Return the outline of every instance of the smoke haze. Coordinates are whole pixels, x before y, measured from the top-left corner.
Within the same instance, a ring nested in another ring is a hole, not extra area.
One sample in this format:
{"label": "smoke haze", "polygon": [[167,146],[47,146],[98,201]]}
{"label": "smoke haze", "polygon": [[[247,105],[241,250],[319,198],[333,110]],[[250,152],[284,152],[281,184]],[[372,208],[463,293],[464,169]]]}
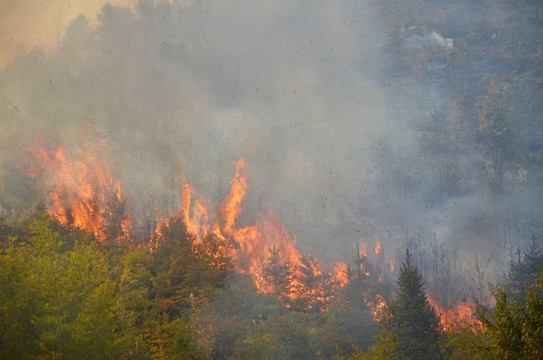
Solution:
{"label": "smoke haze", "polygon": [[[456,114],[457,82],[468,81],[473,69],[460,68],[451,82],[439,74],[456,61],[461,47],[472,41],[459,32],[447,33],[432,20],[432,6],[420,9],[421,26],[387,18],[387,6],[378,6],[369,1],[314,2],[301,0],[272,2],[210,1],[159,3],[143,1],[130,8],[114,5],[103,5],[96,18],[81,15],[71,21],[57,47],[18,54],[0,73],[1,162],[0,171],[0,206],[7,211],[20,208],[46,197],[42,184],[21,174],[29,154],[26,149],[37,142],[53,148],[62,144],[74,157],[82,143],[106,142],[107,157],[115,178],[121,180],[137,225],[143,223],[155,207],[166,214],[179,205],[182,186],[186,182],[215,209],[226,194],[235,169],[233,162],[244,156],[249,165],[251,193],[247,206],[250,214],[269,207],[298,239],[298,247],[326,261],[347,260],[361,238],[371,243],[379,239],[391,254],[424,227],[438,240],[462,254],[484,253],[488,257],[501,257],[506,248],[532,234],[541,235],[542,195],[540,178],[524,166],[518,166],[504,192],[494,192],[489,188],[483,154],[469,150],[469,159],[455,164],[461,176],[450,191],[440,175],[431,176],[437,164],[422,135],[435,120],[444,122]],[[395,41],[403,56],[418,60],[401,77],[390,71],[390,48]],[[498,31],[508,16],[497,6],[483,20],[497,29],[496,42],[508,34]],[[459,16],[474,27],[479,26],[470,8],[461,8]],[[534,41],[533,33],[515,34],[522,41]],[[492,64],[503,72],[510,64]],[[517,180],[523,170],[531,180]]]}

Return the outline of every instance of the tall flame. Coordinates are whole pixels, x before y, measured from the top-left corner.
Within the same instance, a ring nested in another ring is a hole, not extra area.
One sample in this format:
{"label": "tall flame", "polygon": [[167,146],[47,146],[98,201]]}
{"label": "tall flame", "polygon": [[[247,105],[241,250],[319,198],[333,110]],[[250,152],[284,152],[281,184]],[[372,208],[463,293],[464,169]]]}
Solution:
{"label": "tall flame", "polygon": [[336,280],[340,287],[341,287],[345,286],[348,282],[349,281],[348,276],[348,267],[346,263],[342,262],[337,262],[331,265],[331,273],[334,279]]}
{"label": "tall flame", "polygon": [[375,258],[378,259],[381,257],[382,253],[381,245],[379,240],[377,240],[375,250],[374,249]]}
{"label": "tall flame", "polygon": [[231,183],[232,187],[229,196],[226,198],[221,207],[221,211],[224,221],[224,229],[226,233],[230,234],[235,231],[236,219],[238,219],[243,209],[243,202],[249,191],[247,180],[243,173],[246,172],[247,166],[244,158],[242,158],[235,163],[236,167],[236,172]]}
{"label": "tall flame", "polygon": [[242,158],[235,163],[236,171],[231,182],[231,190],[220,205],[220,217],[211,225],[208,211],[201,200],[193,205],[191,189],[188,184],[184,186],[182,194],[181,209],[179,214],[184,220],[189,231],[206,247],[206,240],[211,233],[216,239],[226,245],[238,271],[249,274],[260,291],[266,293],[274,292],[273,287],[267,282],[264,267],[272,249],[276,252],[282,267],[287,267],[289,282],[281,296],[293,299],[304,297],[311,297],[318,300],[325,301],[326,296],[319,290],[306,284],[308,278],[324,280],[324,272],[320,263],[317,259],[309,256],[304,257],[296,248],[296,237],[289,234],[282,222],[277,219],[271,210],[261,210],[257,219],[248,218],[243,223],[254,223],[243,226],[239,220],[244,211],[244,207],[248,195],[250,191],[247,178],[248,168],[246,161]]}
{"label": "tall flame", "polygon": [[[182,220],[195,239],[193,250],[197,253],[202,251],[206,252],[214,265],[218,267],[228,266],[232,262],[236,270],[250,275],[259,291],[292,300],[292,304],[299,300],[307,306],[325,310],[331,296],[331,288],[345,285],[348,281],[345,263],[337,264],[330,274],[325,272],[319,260],[308,254],[302,255],[296,247],[296,237],[289,234],[282,222],[269,210],[261,210],[255,220],[247,216],[242,223],[239,218],[245,210],[246,199],[250,191],[247,178],[248,166],[244,158],[235,162],[236,170],[232,180],[230,192],[221,203],[217,217],[210,217],[203,200],[194,200],[193,190],[188,183],[183,186],[180,196],[180,210],[174,217]],[[113,238],[118,244],[131,245],[132,225],[120,183],[114,181],[111,171],[106,161],[105,150],[106,143],[102,141],[94,146],[85,141],[75,155],[70,155],[62,146],[49,151],[37,146],[30,149],[35,158],[27,166],[25,173],[47,189],[49,196],[46,204],[50,215],[63,225],[81,229],[94,234],[100,243]],[[276,256],[277,265],[284,269],[284,277],[288,281],[278,294],[265,270],[272,255]],[[156,219],[156,237],[152,237],[148,247],[151,252],[158,246],[157,242],[164,238],[163,231],[171,218]]]}
{"label": "tall flame", "polygon": [[[25,171],[26,175],[37,180],[39,184],[45,188],[49,195],[46,203],[49,214],[61,224],[67,226],[72,226],[94,234],[99,241],[104,241],[108,235],[108,232],[113,232],[118,241],[125,244],[130,243],[131,222],[126,209],[125,201],[122,195],[120,183],[115,183],[108,165],[105,161],[104,148],[106,144],[102,140],[96,147],[84,142],[75,156],[69,156],[64,148],[60,147],[49,151],[37,146],[28,149],[34,156],[34,160],[29,163]],[[119,224],[110,224],[107,220],[113,220],[113,216],[118,216]],[[116,225],[118,229],[113,230],[112,225]],[[112,214],[115,209],[119,214]]]}

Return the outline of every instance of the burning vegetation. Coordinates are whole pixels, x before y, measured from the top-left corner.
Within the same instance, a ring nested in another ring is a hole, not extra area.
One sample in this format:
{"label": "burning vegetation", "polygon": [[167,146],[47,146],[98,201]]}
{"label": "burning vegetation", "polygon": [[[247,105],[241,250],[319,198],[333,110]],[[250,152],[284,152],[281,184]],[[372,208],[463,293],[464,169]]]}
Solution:
{"label": "burning vegetation", "polygon": [[48,195],[46,202],[49,215],[62,225],[79,229],[93,234],[99,242],[103,242],[108,238],[112,238],[120,244],[129,245],[132,241],[130,234],[132,226],[126,202],[122,194],[120,182],[114,182],[109,166],[106,162],[103,150],[106,142],[101,142],[94,146],[87,142],[78,152],[76,156],[70,157],[64,148],[60,147],[48,151],[36,145],[29,150],[36,157],[27,164],[25,174],[40,183]]}
{"label": "burning vegetation", "polygon": [[[334,290],[346,285],[349,271],[345,263],[337,263],[331,271],[326,271],[320,261],[311,255],[300,253],[296,246],[296,237],[290,235],[284,226],[271,210],[261,210],[258,217],[251,225],[239,226],[241,216],[244,212],[244,203],[250,191],[247,176],[248,166],[243,158],[234,163],[236,171],[231,182],[231,189],[217,210],[207,209],[204,199],[193,201],[190,184],[185,184],[180,192],[178,212],[164,219],[155,219],[156,227],[153,235],[147,239],[134,238],[128,204],[121,191],[121,184],[114,181],[103,152],[105,142],[101,142],[96,146],[87,145],[70,158],[62,147],[47,151],[36,146],[29,150],[35,157],[26,167],[25,174],[40,183],[48,195],[45,203],[49,216],[64,227],[79,229],[92,234],[100,244],[112,240],[120,246],[129,248],[143,245],[153,252],[164,240],[164,229],[172,222],[182,222],[191,238],[191,248],[195,255],[209,256],[212,264],[219,268],[227,267],[240,273],[250,276],[259,292],[286,301],[287,305],[310,309],[327,310]],[[365,276],[371,276],[361,261],[358,266]],[[380,253],[379,243],[375,253],[377,259]],[[366,254],[360,254],[360,258],[365,258]],[[375,307],[381,307],[380,303],[375,303]]]}
{"label": "burning vegetation", "polygon": [[[12,54],[0,61],[0,316],[0,359],[297,359],[376,360],[543,359],[543,249],[537,235],[542,232],[543,133],[540,119],[543,112],[543,1],[429,1],[251,2],[120,0],[79,16],[66,27],[57,24],[45,31],[30,0],[21,0],[19,6],[7,7],[5,18],[25,19],[5,24],[6,34],[29,34],[26,24],[35,23],[41,34],[52,34],[58,44],[48,49],[12,48]],[[60,3],[46,8],[58,18]]]}
{"label": "burning vegetation", "polygon": [[[496,313],[479,304],[466,300],[444,305],[424,292],[424,280],[408,251],[397,275],[394,271],[396,262],[387,260],[379,239],[370,255],[366,243],[358,244],[351,263],[336,262],[327,271],[318,259],[297,249],[296,240],[270,210],[261,210],[257,218],[248,217],[244,206],[249,195],[248,166],[244,158],[236,161],[230,190],[217,209],[210,209],[203,198],[196,200],[189,183],[179,188],[179,210],[170,216],[155,220],[157,225],[152,235],[139,239],[133,231],[129,203],[122,192],[122,184],[115,181],[103,154],[105,142],[93,146],[86,144],[71,157],[63,148],[43,149],[35,146],[29,151],[34,157],[25,168],[25,174],[39,183],[48,195],[44,202],[47,214],[35,215],[25,234],[16,230],[20,225],[16,222],[2,224],[3,262],[16,253],[22,256],[47,256],[39,252],[49,247],[68,272],[83,262],[93,277],[98,270],[97,287],[74,293],[79,300],[57,299],[61,307],[69,305],[66,301],[83,301],[85,296],[96,297],[104,285],[111,291],[100,301],[118,302],[122,313],[111,313],[113,324],[103,324],[106,331],[125,332],[132,326],[134,334],[123,333],[124,344],[128,347],[108,345],[113,354],[127,356],[173,356],[176,352],[196,358],[204,355],[213,358],[246,357],[249,352],[273,351],[281,357],[296,358],[290,351],[302,351],[305,355],[299,358],[329,358],[340,348],[348,354],[367,350],[368,354],[401,349],[407,354],[431,351],[433,358],[440,358],[448,335],[454,339],[448,346],[455,352],[469,351],[469,346],[453,342],[474,338],[490,342],[486,334],[497,330]],[[291,337],[302,327],[314,328],[312,336],[333,336],[317,347],[306,344],[304,349],[280,349],[260,336],[280,330],[274,327],[293,326]],[[65,342],[63,336],[55,335],[38,349],[29,348],[32,354],[50,351],[48,343]],[[102,338],[68,339],[70,346],[92,346]],[[70,326],[86,326],[75,318],[62,320],[61,328],[72,336]],[[535,243],[528,258],[532,261],[542,261],[543,255]],[[116,275],[111,280],[98,261],[103,256]],[[0,349],[4,355],[23,343],[10,339],[10,345]],[[56,263],[45,265],[44,274],[31,276],[51,276]],[[536,290],[529,290],[528,303],[541,300]],[[59,291],[67,284],[40,279]],[[143,344],[131,343],[149,331],[153,332]],[[163,318],[149,328],[142,321],[150,321],[155,315]],[[171,346],[180,338],[187,342],[182,350]],[[379,328],[383,330],[377,345],[370,347]],[[232,340],[225,334],[230,326],[237,326]],[[249,324],[238,311],[248,311],[252,317]],[[398,275],[396,292],[392,292],[392,281]],[[301,315],[300,324],[289,324]],[[412,331],[404,326],[414,320]],[[258,343],[267,350],[253,348]],[[43,319],[45,328],[53,326]],[[255,288],[252,294],[247,281]],[[25,271],[41,271],[37,267]],[[31,291],[47,291],[40,287]],[[31,266],[25,262],[16,266]],[[77,256],[91,256],[79,260]],[[230,306],[242,308],[226,310]],[[503,294],[498,301],[505,302]],[[70,349],[59,350],[67,354]]]}
{"label": "burning vegetation", "polygon": [[[112,174],[103,154],[106,142],[92,146],[87,143],[71,156],[62,148],[43,149],[36,146],[29,150],[34,157],[23,170],[48,194],[44,202],[46,213],[36,212],[10,222],[4,217],[1,225],[3,292],[4,341],[0,347],[0,353],[8,357],[23,348],[29,356],[57,354],[79,357],[101,348],[100,358],[262,358],[266,353],[278,358],[377,358],[394,358],[395,354],[427,354],[432,359],[481,353],[476,346],[497,346],[493,337],[503,333],[502,318],[520,310],[519,321],[532,325],[510,324],[527,330],[524,346],[536,355],[540,349],[532,343],[541,301],[541,282],[535,282],[515,300],[508,300],[508,290],[498,290],[496,309],[466,300],[444,305],[426,293],[423,277],[408,250],[396,274],[394,261],[387,260],[379,239],[371,252],[365,243],[357,244],[351,263],[335,262],[327,270],[317,258],[296,249],[296,240],[270,210],[261,210],[256,218],[247,215],[245,205],[249,193],[248,166],[244,158],[236,161],[230,190],[216,210],[209,208],[203,198],[196,199],[189,183],[179,187],[178,211],[168,216],[155,219],[156,227],[148,237],[136,237],[129,203]],[[543,254],[534,240],[530,252],[513,264],[510,274],[521,278],[538,262],[543,263]],[[392,291],[393,278],[397,276],[396,290]],[[33,321],[19,320],[31,316]],[[19,280],[8,280],[17,274]]]}

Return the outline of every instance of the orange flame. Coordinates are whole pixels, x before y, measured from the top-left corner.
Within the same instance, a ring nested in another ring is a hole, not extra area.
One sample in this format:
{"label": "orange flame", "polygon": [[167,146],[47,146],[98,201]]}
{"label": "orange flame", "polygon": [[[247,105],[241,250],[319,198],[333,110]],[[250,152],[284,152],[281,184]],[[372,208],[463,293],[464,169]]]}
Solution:
{"label": "orange flame", "polygon": [[346,263],[342,262],[336,262],[331,265],[331,272],[332,276],[338,283],[340,287],[344,287],[348,282],[348,267]]}
{"label": "orange flame", "polygon": [[182,209],[181,209],[184,221],[188,231],[193,234],[195,234],[195,228],[193,224],[192,223],[190,216],[191,194],[191,190],[189,185],[185,184],[182,194]]}
{"label": "orange flame", "polygon": [[[109,235],[114,234],[119,243],[126,244],[130,243],[131,221],[125,208],[125,204],[119,183],[114,183],[109,166],[105,160],[104,152],[105,142],[101,141],[96,147],[84,142],[76,157],[67,156],[65,148],[59,147],[51,151],[35,146],[29,150],[36,158],[28,164],[25,174],[30,177],[38,180],[41,185],[46,188],[49,195],[47,206],[49,214],[61,224],[67,226],[72,226],[93,233],[99,241],[104,242]],[[114,215],[120,217],[119,229],[113,230],[105,216],[109,216],[113,220]],[[115,209],[120,214],[112,214]]]}
{"label": "orange flame", "polygon": [[382,318],[384,314],[387,305],[385,300],[384,299],[381,294],[376,294],[376,297],[375,302],[367,302],[370,307],[373,318],[376,321],[380,321]]}
{"label": "orange flame", "polygon": [[367,254],[366,247],[367,249],[367,244],[366,244],[362,242],[360,245],[360,255],[365,258],[366,256],[367,258]]}
{"label": "orange flame", "polygon": [[[348,284],[347,265],[342,262],[333,264],[330,274],[331,280],[327,280],[319,260],[310,256],[302,256],[296,248],[296,237],[289,234],[285,227],[270,210],[262,211],[253,224],[241,227],[238,221],[244,210],[245,200],[249,193],[249,187],[247,179],[248,166],[243,158],[235,163],[236,171],[231,182],[231,190],[220,206],[220,218],[213,225],[202,200],[193,201],[192,190],[188,184],[184,185],[181,195],[181,208],[177,216],[182,218],[188,230],[198,241],[195,251],[202,249],[211,255],[212,263],[218,267],[227,266],[225,259],[232,259],[237,270],[251,275],[260,292],[272,293],[272,286],[267,282],[263,273],[263,266],[271,248],[276,249],[281,258],[280,263],[287,268],[289,283],[280,296],[294,300],[305,298],[325,304],[330,297],[324,288],[326,281],[341,287]],[[37,146],[30,149],[35,159],[26,166],[25,174],[35,180],[48,191],[47,207],[49,214],[62,225],[75,227],[94,234],[99,242],[103,242],[112,237],[120,245],[131,245],[132,224],[120,184],[114,181],[104,153],[105,144],[102,140],[95,147],[85,142],[75,155],[69,155],[62,146],[49,151]],[[474,316],[473,304],[462,302],[445,308],[428,296],[429,302],[440,316],[443,328],[448,331],[461,323],[466,322],[473,327],[482,325]],[[374,301],[368,301],[374,319],[380,320],[386,307],[385,299],[377,293]],[[155,231],[158,239],[162,237],[163,227],[169,223],[167,219],[159,222]],[[378,239],[374,252],[376,260],[382,259],[382,248]],[[366,258],[366,243],[360,245],[360,255]],[[148,245],[151,252],[156,248],[157,243]],[[390,262],[390,271],[394,272],[395,262]],[[361,269],[367,275],[371,275],[367,269]],[[320,308],[326,310],[326,305]]]}
{"label": "orange flame", "polygon": [[381,257],[382,253],[381,245],[379,240],[377,240],[377,241],[374,253],[375,254],[375,258],[378,259]]}
{"label": "orange flame", "polygon": [[206,208],[203,204],[201,200],[197,200],[193,207],[192,200],[192,191],[189,184],[185,184],[181,196],[181,209],[179,214],[185,223],[188,232],[195,236],[198,243],[202,242],[204,237],[209,233],[208,218],[208,213]]}
{"label": "orange flame", "polygon": [[439,316],[441,325],[445,331],[450,331],[456,328],[462,324],[466,324],[471,328],[476,329],[474,328],[482,327],[482,323],[475,317],[475,310],[474,305],[466,301],[460,301],[452,305],[445,307],[441,305],[438,301],[427,295],[428,302],[434,309]]}
{"label": "orange flame", "polygon": [[279,253],[281,265],[287,267],[289,284],[285,288],[282,297],[293,299],[308,297],[322,301],[326,300],[325,292],[304,283],[308,278],[324,280],[324,272],[318,260],[312,257],[308,257],[302,262],[302,256],[296,248],[296,237],[289,234],[282,222],[277,219],[271,210],[262,210],[252,225],[240,226],[239,219],[244,211],[245,202],[250,190],[247,179],[248,167],[243,158],[235,163],[236,171],[231,182],[231,190],[219,207],[221,219],[213,224],[209,224],[208,212],[202,201],[192,205],[191,198],[191,190],[189,185],[184,186],[182,194],[181,209],[178,215],[184,219],[188,230],[201,242],[204,249],[210,249],[210,245],[206,243],[207,236],[211,233],[223,248],[227,248],[229,256],[234,262],[237,270],[251,275],[256,286],[262,293],[271,293],[274,289],[266,282],[263,267],[269,254],[269,249],[274,249]]}
{"label": "orange flame", "polygon": [[236,167],[236,173],[231,183],[232,187],[229,196],[226,198],[221,207],[221,214],[225,222],[224,227],[226,233],[232,233],[235,227],[235,223],[242,211],[242,204],[249,190],[246,177],[241,173],[246,171],[247,166],[244,158],[242,158],[235,163]]}
{"label": "orange flame", "polygon": [[[345,263],[337,266],[330,275],[324,271],[319,260],[309,255],[302,255],[296,247],[296,237],[289,234],[282,222],[277,219],[271,210],[262,210],[257,219],[246,218],[242,224],[239,220],[243,212],[249,189],[247,178],[248,166],[243,158],[235,162],[236,170],[231,183],[231,191],[219,206],[219,219],[211,219],[202,199],[195,201],[190,185],[184,185],[181,194],[180,211],[173,217],[183,220],[188,232],[194,236],[193,252],[198,253],[202,251],[207,253],[213,265],[221,268],[233,266],[236,270],[250,275],[261,293],[271,293],[272,289],[263,272],[271,248],[276,249],[281,264],[286,270],[288,283],[282,290],[280,297],[293,300],[302,299],[307,306],[325,310],[330,298],[330,288],[344,285],[348,281]],[[31,148],[35,160],[28,165],[25,173],[36,180],[48,190],[49,197],[46,205],[51,216],[61,224],[93,233],[101,243],[111,238],[121,245],[131,245],[132,224],[120,184],[114,181],[104,153],[105,141],[95,146],[85,142],[75,156],[69,156],[64,148],[57,148],[51,152],[39,147]],[[164,237],[163,233],[171,218],[157,219],[156,234],[148,245],[149,251],[155,251]]]}

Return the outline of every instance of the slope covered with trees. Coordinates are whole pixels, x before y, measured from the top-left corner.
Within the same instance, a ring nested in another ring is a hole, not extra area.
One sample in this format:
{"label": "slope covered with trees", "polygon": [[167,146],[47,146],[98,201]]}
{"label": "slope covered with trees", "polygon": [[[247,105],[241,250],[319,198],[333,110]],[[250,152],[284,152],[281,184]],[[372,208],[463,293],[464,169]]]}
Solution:
{"label": "slope covered with trees", "polygon": [[[543,191],[543,2],[539,0],[392,0],[330,3],[329,7],[310,8],[307,1],[294,2],[293,9],[278,6],[273,14],[247,7],[247,14],[212,1],[185,8],[182,3],[141,0],[133,11],[113,5],[104,6],[95,29],[83,16],[72,23],[57,52],[23,54],[0,74],[0,110],[3,128],[0,173],[0,263],[0,358],[28,359],[543,359],[543,327]],[[238,159],[230,195],[213,210],[185,185],[181,207],[177,205],[178,182],[194,176],[201,193],[223,194],[232,159],[250,155],[258,167],[254,198],[248,201],[247,164]],[[394,255],[385,261],[382,250],[366,257],[365,248],[350,244],[360,237],[371,239]],[[328,271],[320,262],[336,261],[339,254],[351,261]],[[15,211],[38,199],[47,203],[27,212]],[[320,258],[299,251],[294,245],[320,252]],[[262,208],[270,203],[282,219]],[[288,235],[287,226],[300,237]]]}
{"label": "slope covered with trees", "polygon": [[[35,211],[8,219],[3,217],[1,227],[0,278],[2,306],[0,310],[0,358],[120,359],[468,359],[518,359],[538,359],[541,355],[543,316],[543,268],[536,243],[522,254],[520,263],[534,265],[532,270],[524,270],[521,280],[514,277],[494,290],[495,304],[490,306],[479,305],[476,313],[480,326],[464,322],[445,332],[425,292],[425,281],[408,250],[399,269],[395,293],[388,296],[386,307],[377,317],[372,304],[386,293],[386,285],[368,272],[372,265],[358,250],[345,274],[348,279],[344,286],[334,288],[325,309],[319,306],[303,306],[276,292],[260,294],[249,277],[225,265],[214,262],[212,254],[193,248],[195,237],[188,232],[182,220],[171,218],[152,246],[111,246],[82,231],[60,225],[39,207]],[[277,284],[284,283],[279,279],[289,275],[278,272],[273,276]],[[512,263],[508,273],[517,275],[518,263]],[[268,262],[272,265],[275,252],[272,248]],[[518,294],[519,282],[524,284],[524,291]]]}

